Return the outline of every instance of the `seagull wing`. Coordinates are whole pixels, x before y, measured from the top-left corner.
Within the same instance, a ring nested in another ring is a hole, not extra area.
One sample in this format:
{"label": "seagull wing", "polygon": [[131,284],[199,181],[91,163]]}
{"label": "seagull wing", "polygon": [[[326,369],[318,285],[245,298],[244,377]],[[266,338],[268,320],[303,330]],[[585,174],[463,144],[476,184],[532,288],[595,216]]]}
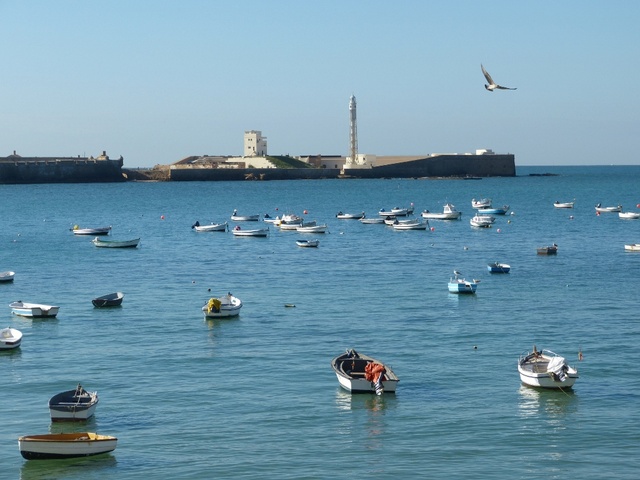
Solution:
{"label": "seagull wing", "polygon": [[494,85],[495,83],[488,72],[484,69],[483,65],[481,63],[481,68],[484,75],[487,81],[490,85]]}
{"label": "seagull wing", "polygon": [[500,85],[496,85],[496,88],[503,90],[515,90],[518,88],[513,88],[505,87]]}

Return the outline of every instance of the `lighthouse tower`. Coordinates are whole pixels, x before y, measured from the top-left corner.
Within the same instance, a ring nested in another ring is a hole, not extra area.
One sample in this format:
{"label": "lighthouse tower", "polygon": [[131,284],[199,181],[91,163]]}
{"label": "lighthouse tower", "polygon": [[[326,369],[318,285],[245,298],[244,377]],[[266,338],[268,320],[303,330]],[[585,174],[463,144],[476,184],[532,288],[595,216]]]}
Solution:
{"label": "lighthouse tower", "polygon": [[350,161],[347,162],[353,164],[357,163],[358,144],[357,139],[357,118],[356,103],[356,99],[353,94],[350,98],[349,106],[350,122]]}
{"label": "lighthouse tower", "polygon": [[370,155],[358,154],[357,125],[356,101],[355,96],[351,95],[349,104],[350,122],[350,146],[349,155],[346,159],[344,169],[354,168],[371,168],[375,160],[375,155]]}

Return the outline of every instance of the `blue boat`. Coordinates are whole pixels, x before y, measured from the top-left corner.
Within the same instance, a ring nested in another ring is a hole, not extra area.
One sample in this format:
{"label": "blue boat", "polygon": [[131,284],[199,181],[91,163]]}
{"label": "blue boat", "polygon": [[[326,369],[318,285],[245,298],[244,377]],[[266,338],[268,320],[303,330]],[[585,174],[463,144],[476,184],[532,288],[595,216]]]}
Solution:
{"label": "blue boat", "polygon": [[481,208],[477,209],[478,213],[482,214],[505,215],[508,211],[510,207],[509,205],[503,205],[503,207],[499,208],[488,207],[486,208]]}
{"label": "blue boat", "polygon": [[496,262],[489,264],[487,266],[489,272],[492,273],[509,273],[510,271],[510,265],[502,263]]}
{"label": "blue boat", "polygon": [[455,270],[454,271],[454,277],[451,278],[448,284],[448,289],[450,293],[475,294],[477,287],[477,280],[468,281],[461,277],[461,273]]}

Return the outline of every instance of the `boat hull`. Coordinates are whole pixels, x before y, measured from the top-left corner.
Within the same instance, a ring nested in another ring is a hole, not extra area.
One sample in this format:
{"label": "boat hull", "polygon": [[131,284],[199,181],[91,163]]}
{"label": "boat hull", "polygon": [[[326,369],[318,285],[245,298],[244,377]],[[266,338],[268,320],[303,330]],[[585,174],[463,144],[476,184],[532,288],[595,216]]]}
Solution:
{"label": "boat hull", "polygon": [[54,317],[58,314],[59,308],[58,306],[51,306],[47,305],[18,302],[14,302],[9,305],[12,309],[12,313],[21,316],[37,318],[41,318]]}
{"label": "boat hull", "polygon": [[29,460],[36,459],[56,459],[82,457],[97,455],[114,451],[117,445],[117,438],[112,436],[100,435],[89,432],[80,432],[82,433],[60,434],[52,434],[21,436],[18,440],[20,453],[24,458]]}
{"label": "boat hull", "polygon": [[111,231],[111,227],[103,227],[99,228],[78,228],[72,230],[75,236],[76,235],[109,235],[110,231]]}
{"label": "boat hull", "polygon": [[625,251],[629,251],[640,252],[640,244],[627,244],[624,246],[625,250]]}
{"label": "boat hull", "polygon": [[382,385],[385,393],[395,393],[399,382],[398,378],[390,367],[375,359],[366,355],[360,354],[351,350],[356,356],[349,356],[349,352],[334,358],[331,362],[332,368],[338,380],[340,386],[351,393],[377,393],[375,383],[365,379],[364,372],[366,364],[371,363],[377,363],[384,366],[385,369],[382,381]]}
{"label": "boat hull", "polygon": [[116,240],[102,240],[97,237],[92,240],[92,242],[96,247],[107,248],[135,248],[139,245],[140,238],[133,239],[129,240],[120,241]]}
{"label": "boat hull", "polygon": [[0,272],[0,283],[4,283],[13,282],[15,276],[15,272],[11,271],[8,271],[4,272]]}
{"label": "boat hull", "polygon": [[[238,316],[243,305],[240,299],[231,295],[226,295],[222,297],[210,299],[208,303],[202,307],[205,319],[209,319],[231,317]],[[214,302],[216,300],[221,303],[216,307]]]}
{"label": "boat hull", "polygon": [[466,284],[454,282],[448,284],[448,289],[450,293],[461,294],[476,294],[477,284],[473,283],[464,283]]}
{"label": "boat hull", "polygon": [[79,386],[80,392],[76,389],[63,392],[52,397],[49,401],[50,418],[53,422],[68,421],[85,421],[94,415],[97,406],[99,401],[97,392],[87,392]]}
{"label": "boat hull", "polygon": [[21,331],[8,327],[7,328],[0,330],[0,350],[9,350],[17,348],[21,345],[22,336],[23,336]]}
{"label": "boat hull", "polygon": [[490,273],[509,273],[510,271],[510,266],[506,264],[494,263],[495,264],[490,264],[486,267]]}
{"label": "boat hull", "polygon": [[237,230],[236,229],[232,230],[232,235],[239,237],[268,237],[269,229],[261,229],[243,230],[239,229]]}
{"label": "boat hull", "polygon": [[[563,381],[559,379],[557,375],[548,372],[547,368],[550,364],[550,361],[558,356],[552,352],[546,351],[523,354],[518,361],[518,370],[522,384],[532,387],[551,389],[568,389],[573,387],[579,377],[577,370],[567,365],[566,364],[565,377]],[[564,358],[559,359],[564,362]]]}
{"label": "boat hull", "polygon": [[316,240],[299,240],[295,242],[297,243],[296,244],[301,247],[318,247],[320,241]]}
{"label": "boat hull", "polygon": [[97,308],[101,308],[121,306],[123,300],[124,294],[120,292],[113,293],[92,299],[92,304]]}
{"label": "boat hull", "polygon": [[200,226],[195,226],[193,227],[196,232],[223,232],[227,230],[228,226],[227,222],[220,224],[215,224]]}

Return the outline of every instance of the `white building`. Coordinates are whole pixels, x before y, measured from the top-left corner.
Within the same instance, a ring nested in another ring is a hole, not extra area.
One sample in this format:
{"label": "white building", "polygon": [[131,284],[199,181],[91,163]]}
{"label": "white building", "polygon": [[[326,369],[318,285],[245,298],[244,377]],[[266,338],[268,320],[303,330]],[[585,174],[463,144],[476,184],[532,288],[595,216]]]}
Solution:
{"label": "white building", "polygon": [[262,157],[267,156],[267,138],[262,136],[262,131],[249,130],[251,131],[245,131],[244,138],[244,152],[243,156],[248,157],[253,157],[257,156]]}

